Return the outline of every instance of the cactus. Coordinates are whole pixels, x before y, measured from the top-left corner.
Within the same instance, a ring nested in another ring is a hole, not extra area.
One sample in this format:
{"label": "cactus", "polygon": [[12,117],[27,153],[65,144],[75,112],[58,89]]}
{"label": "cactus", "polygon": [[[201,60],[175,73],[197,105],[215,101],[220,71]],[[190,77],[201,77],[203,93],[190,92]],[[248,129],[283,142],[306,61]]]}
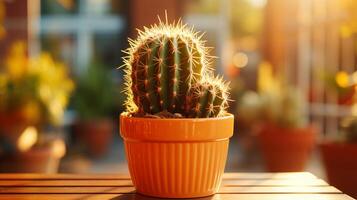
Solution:
{"label": "cactus", "polygon": [[197,117],[202,118],[220,116],[224,115],[224,113],[228,104],[227,101],[228,97],[227,90],[227,84],[223,83],[222,79],[217,78],[209,81],[204,81],[193,85],[187,98],[188,103],[186,107],[186,113],[188,113],[188,117],[193,117],[193,118]]}
{"label": "cactus", "polygon": [[[137,40],[133,40],[129,39],[130,47],[125,51],[128,55],[124,58],[126,89],[126,91],[130,95],[126,102],[126,106],[128,111],[133,113],[153,115],[163,112],[168,112],[173,114],[178,113],[185,117],[213,117],[223,113],[221,109],[225,109],[227,96],[226,86],[221,79],[217,79],[210,78],[212,73],[210,67],[211,58],[208,54],[208,49],[200,39],[202,36],[187,27],[180,22],[171,24],[160,22],[159,25],[154,25],[149,28],[144,27],[144,31],[139,31],[139,35]],[[195,113],[190,106],[195,106],[194,102],[199,105],[210,106]],[[200,90],[208,89],[205,94],[205,97],[195,98]],[[218,86],[220,82],[223,86]]]}

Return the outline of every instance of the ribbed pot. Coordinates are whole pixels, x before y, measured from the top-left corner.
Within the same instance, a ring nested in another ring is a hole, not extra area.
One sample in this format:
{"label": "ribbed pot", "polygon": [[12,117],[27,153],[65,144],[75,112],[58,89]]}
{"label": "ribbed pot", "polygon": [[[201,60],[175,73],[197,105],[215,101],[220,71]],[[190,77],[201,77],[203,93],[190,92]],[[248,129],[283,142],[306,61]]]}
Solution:
{"label": "ribbed pot", "polygon": [[207,196],[211,195],[217,192],[221,183],[221,178],[224,171],[228,149],[229,139],[233,133],[233,115],[230,114],[224,117],[216,118],[195,118],[173,119],[160,119],[128,117],[124,112],[120,117],[120,127],[121,135],[124,139],[125,148],[131,177],[137,192],[150,196],[166,198],[189,198]]}

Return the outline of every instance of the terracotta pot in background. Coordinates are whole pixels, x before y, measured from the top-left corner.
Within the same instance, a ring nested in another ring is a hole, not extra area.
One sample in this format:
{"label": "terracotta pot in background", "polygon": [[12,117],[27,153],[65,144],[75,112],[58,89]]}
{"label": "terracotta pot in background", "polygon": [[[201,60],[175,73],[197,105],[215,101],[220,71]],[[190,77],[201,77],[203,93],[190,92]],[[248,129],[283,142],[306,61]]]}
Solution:
{"label": "terracotta pot in background", "polygon": [[36,124],[31,122],[24,116],[22,112],[18,111],[12,111],[14,112],[9,112],[3,113],[5,112],[0,112],[0,137],[5,138],[9,142],[13,144],[16,144],[18,139],[25,129],[30,126],[35,126]]}
{"label": "terracotta pot in background", "polygon": [[339,143],[334,143],[321,143],[320,147],[322,158],[325,168],[328,180],[330,184],[336,187],[345,193],[352,196],[352,197],[357,198],[357,144]]}
{"label": "terracotta pot in background", "polygon": [[266,165],[266,169],[271,172],[282,172],[303,171],[305,168],[308,159],[310,155],[315,143],[316,131],[313,127],[301,128],[283,128],[270,124],[263,126],[258,136],[258,138],[261,148],[263,157]]}
{"label": "terracotta pot in background", "polygon": [[13,173],[57,173],[59,165],[61,159],[65,153],[65,147],[63,139],[57,139],[51,142],[47,145],[43,146],[37,146],[30,149],[24,152],[15,152],[11,154],[8,154],[0,156],[0,172]]}
{"label": "terracotta pot in background", "polygon": [[139,118],[128,117],[125,113],[120,116],[120,131],[124,141],[130,174],[137,192],[146,195],[167,198],[189,198],[206,196],[211,195],[217,192],[219,188],[226,161],[229,139],[233,133],[233,124],[234,118],[232,114],[225,117],[213,118],[199,118],[167,119]]}
{"label": "terracotta pot in background", "polygon": [[99,157],[106,153],[112,141],[113,135],[113,121],[109,119],[102,119],[98,120],[85,120],[77,121],[75,125],[74,124],[74,129],[78,142],[83,144],[86,148],[91,156]]}
{"label": "terracotta pot in background", "polygon": [[[65,145],[63,140],[58,138],[56,139],[49,139],[46,137],[41,145],[30,146],[30,149],[23,152],[19,149],[18,144],[20,137],[28,127],[35,127],[39,131],[39,121],[26,117],[22,111],[14,111],[12,112],[0,113],[0,139],[2,142],[4,152],[0,152],[0,172],[5,172],[9,173],[13,172],[18,173],[57,173],[60,160],[65,155]],[[33,141],[37,144],[38,141]],[[24,140],[30,140],[28,138]]]}

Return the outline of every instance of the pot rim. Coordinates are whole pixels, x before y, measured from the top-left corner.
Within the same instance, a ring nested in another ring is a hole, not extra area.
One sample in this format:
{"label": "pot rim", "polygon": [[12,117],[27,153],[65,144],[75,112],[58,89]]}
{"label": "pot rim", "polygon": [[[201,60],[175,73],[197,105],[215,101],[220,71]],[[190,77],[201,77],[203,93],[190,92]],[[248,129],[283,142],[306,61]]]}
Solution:
{"label": "pot rim", "polygon": [[212,121],[228,119],[229,118],[234,117],[233,114],[229,113],[226,113],[225,116],[216,117],[202,118],[155,118],[143,117],[139,117],[127,116],[131,114],[128,112],[122,112],[120,115],[120,117],[134,118],[134,119],[139,120],[143,120],[148,121],[152,120],[157,121],[155,120],[168,121]]}
{"label": "pot rim", "polygon": [[226,116],[213,118],[170,118],[166,119],[146,118],[132,117],[128,116],[128,113],[122,113],[120,116],[120,134],[124,139],[125,141],[140,142],[146,141],[159,142],[194,142],[203,141],[210,142],[229,139],[233,134],[233,130],[234,116],[228,112]]}

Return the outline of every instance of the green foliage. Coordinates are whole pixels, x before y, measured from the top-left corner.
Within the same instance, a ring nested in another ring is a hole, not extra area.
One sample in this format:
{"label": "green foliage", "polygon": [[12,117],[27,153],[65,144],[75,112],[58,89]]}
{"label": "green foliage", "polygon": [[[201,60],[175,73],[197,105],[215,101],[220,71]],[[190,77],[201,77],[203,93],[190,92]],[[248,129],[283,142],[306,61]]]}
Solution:
{"label": "green foliage", "polygon": [[238,106],[238,116],[243,123],[247,123],[247,126],[251,126],[258,123],[272,123],[282,127],[290,128],[299,127],[303,126],[305,123],[305,119],[303,115],[304,107],[304,101],[300,92],[300,91],[293,87],[283,87],[277,92],[263,92],[259,94],[251,91],[247,92],[243,95],[242,100]]}
{"label": "green foliage", "polygon": [[263,116],[265,116],[266,120],[277,124],[283,127],[301,127],[304,123],[304,118],[303,114],[304,104],[301,93],[295,88],[291,87],[283,88],[279,95],[269,94],[262,94],[262,102]]}
{"label": "green foliage", "polygon": [[37,91],[38,79],[36,76],[30,75],[26,75],[25,78],[21,79],[15,81],[7,82],[3,89],[4,89],[0,94],[0,111],[10,111],[21,107],[26,104],[29,99],[31,99],[34,101],[41,103]]}
{"label": "green foliage", "polygon": [[105,69],[103,65],[97,64],[91,64],[86,73],[81,76],[77,82],[77,87],[73,96],[72,100],[74,109],[78,112],[79,117],[82,119],[92,119],[104,117],[109,115],[117,105],[116,100],[118,96],[119,90],[115,87],[113,79],[109,70]]}

